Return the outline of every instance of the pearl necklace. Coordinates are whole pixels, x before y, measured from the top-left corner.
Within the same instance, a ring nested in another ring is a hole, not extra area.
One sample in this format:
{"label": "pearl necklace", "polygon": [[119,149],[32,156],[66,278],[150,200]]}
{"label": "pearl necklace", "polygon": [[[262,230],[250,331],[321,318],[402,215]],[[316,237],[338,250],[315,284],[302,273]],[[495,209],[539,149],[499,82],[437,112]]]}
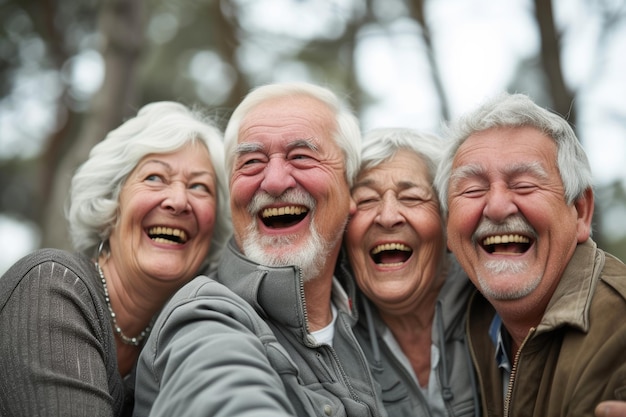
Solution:
{"label": "pearl necklace", "polygon": [[138,336],[134,337],[129,337],[123,334],[122,330],[117,323],[116,316],[111,305],[110,300],[109,294],[106,282],[103,271],[98,262],[95,262],[95,265],[101,279],[102,285],[104,290],[105,298],[106,303],[111,317],[111,321],[114,332],[118,335],[123,343],[134,346],[138,346],[149,334],[152,329],[153,321],[151,321],[148,325]]}

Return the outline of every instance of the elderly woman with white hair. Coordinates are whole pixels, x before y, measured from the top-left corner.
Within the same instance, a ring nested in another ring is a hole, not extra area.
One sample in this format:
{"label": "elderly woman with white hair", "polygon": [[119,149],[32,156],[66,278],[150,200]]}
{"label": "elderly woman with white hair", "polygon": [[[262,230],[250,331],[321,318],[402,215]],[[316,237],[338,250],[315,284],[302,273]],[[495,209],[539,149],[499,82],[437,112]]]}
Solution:
{"label": "elderly woman with white hair", "polygon": [[231,230],[224,170],[224,156],[221,132],[205,117],[181,104],[172,102],[159,102],[145,105],[135,117],[125,122],[94,147],[87,160],[77,171],[72,180],[68,216],[75,252],[52,249],[41,249],[19,260],[0,279],[0,415],[109,416],[131,415],[132,409],[133,370],[154,318],[171,295],[216,259]]}
{"label": "elderly woman with white hair", "polygon": [[360,317],[355,333],[369,361],[374,378],[379,382],[385,407],[390,416],[479,416],[479,398],[464,333],[465,312],[472,285],[452,255],[447,253],[445,227],[433,181],[443,150],[443,142],[435,136],[404,128],[385,128],[370,131],[364,138],[361,167],[351,194],[357,208],[349,223],[344,241],[356,281],[363,294]]}

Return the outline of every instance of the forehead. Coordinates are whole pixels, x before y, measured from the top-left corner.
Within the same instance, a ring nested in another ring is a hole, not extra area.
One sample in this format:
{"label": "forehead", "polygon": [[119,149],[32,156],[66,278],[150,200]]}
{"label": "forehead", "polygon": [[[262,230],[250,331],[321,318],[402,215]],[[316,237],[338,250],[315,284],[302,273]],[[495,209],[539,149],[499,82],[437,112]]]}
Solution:
{"label": "forehead", "polygon": [[238,142],[255,142],[264,143],[269,141],[282,140],[290,142],[294,140],[303,139],[311,140],[321,146],[325,143],[330,142],[331,136],[335,129],[335,117],[327,105],[316,99],[305,95],[295,95],[297,96],[281,97],[267,100],[257,105],[251,109],[242,121],[239,131]]}
{"label": "forehead", "polygon": [[494,128],[472,134],[461,144],[454,157],[454,167],[465,165],[496,166],[508,166],[523,163],[540,163],[547,166],[556,166],[557,147],[553,139],[536,128],[528,126],[515,127]]}
{"label": "forehead", "polygon": [[406,187],[414,185],[431,186],[432,179],[427,165],[421,156],[413,151],[406,149],[399,149],[392,157],[369,169],[364,170],[359,174],[356,186],[392,185],[386,183],[401,184]]}

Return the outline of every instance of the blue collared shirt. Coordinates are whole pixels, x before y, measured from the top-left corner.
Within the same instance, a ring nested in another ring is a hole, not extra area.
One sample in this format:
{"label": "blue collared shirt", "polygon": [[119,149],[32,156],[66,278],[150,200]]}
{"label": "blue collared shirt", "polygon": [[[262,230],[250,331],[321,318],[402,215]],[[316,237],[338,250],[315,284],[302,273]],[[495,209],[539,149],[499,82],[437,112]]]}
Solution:
{"label": "blue collared shirt", "polygon": [[495,360],[502,373],[503,389],[503,398],[506,394],[510,378],[512,368],[512,364],[509,357],[504,339],[504,337],[508,337],[508,333],[502,322],[501,317],[496,313],[491,323],[489,330],[489,335],[495,347]]}

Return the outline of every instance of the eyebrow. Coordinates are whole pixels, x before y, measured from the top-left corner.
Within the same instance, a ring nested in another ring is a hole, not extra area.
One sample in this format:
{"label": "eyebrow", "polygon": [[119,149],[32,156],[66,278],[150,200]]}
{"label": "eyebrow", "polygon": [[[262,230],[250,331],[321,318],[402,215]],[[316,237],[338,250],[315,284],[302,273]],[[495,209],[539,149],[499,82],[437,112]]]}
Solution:
{"label": "eyebrow", "polygon": [[[149,159],[138,165],[136,168],[140,169],[150,164],[157,164],[162,166],[169,171],[172,171],[172,167],[169,163],[156,159]],[[208,175],[214,178],[214,172],[210,170],[201,170],[189,172],[190,176],[195,177],[204,175]]]}
{"label": "eyebrow", "polygon": [[[519,162],[506,167],[503,172],[508,177],[512,177],[523,174],[530,174],[538,177],[542,179],[548,178],[548,174],[542,165],[536,161],[531,162]],[[479,164],[469,164],[455,169],[450,178],[450,184],[452,185],[461,180],[473,177],[480,177],[486,175],[486,168]]]}
{"label": "eyebrow", "polygon": [[[258,142],[244,142],[236,145],[235,152],[236,155],[240,155],[255,152],[262,151],[266,148],[265,144]],[[308,148],[314,151],[318,151],[319,147],[312,141],[312,138],[307,138],[305,139],[297,139],[293,141],[288,143],[286,147],[289,150],[299,148]]]}
{"label": "eyebrow", "polygon": [[479,164],[468,164],[470,165],[465,165],[458,168],[454,169],[450,177],[449,184],[453,185],[462,180],[467,178],[483,176],[487,170]]}
{"label": "eyebrow", "polygon": [[313,142],[312,138],[306,138],[304,139],[298,139],[291,142],[287,144],[287,149],[292,150],[290,149],[305,147],[311,149],[309,150],[318,151],[319,147]]}
{"label": "eyebrow", "polygon": [[242,154],[260,151],[262,151],[265,147],[262,143],[254,142],[242,142],[244,143],[239,143],[236,145],[235,152],[236,155],[240,155]]}
{"label": "eyebrow", "polygon": [[[406,190],[411,188],[428,189],[432,189],[432,187],[428,186],[425,187],[424,184],[421,184],[406,180],[402,180],[395,183],[401,191]],[[355,183],[351,190],[351,192],[359,188],[375,188],[376,182],[371,179],[365,179],[356,183]]]}

